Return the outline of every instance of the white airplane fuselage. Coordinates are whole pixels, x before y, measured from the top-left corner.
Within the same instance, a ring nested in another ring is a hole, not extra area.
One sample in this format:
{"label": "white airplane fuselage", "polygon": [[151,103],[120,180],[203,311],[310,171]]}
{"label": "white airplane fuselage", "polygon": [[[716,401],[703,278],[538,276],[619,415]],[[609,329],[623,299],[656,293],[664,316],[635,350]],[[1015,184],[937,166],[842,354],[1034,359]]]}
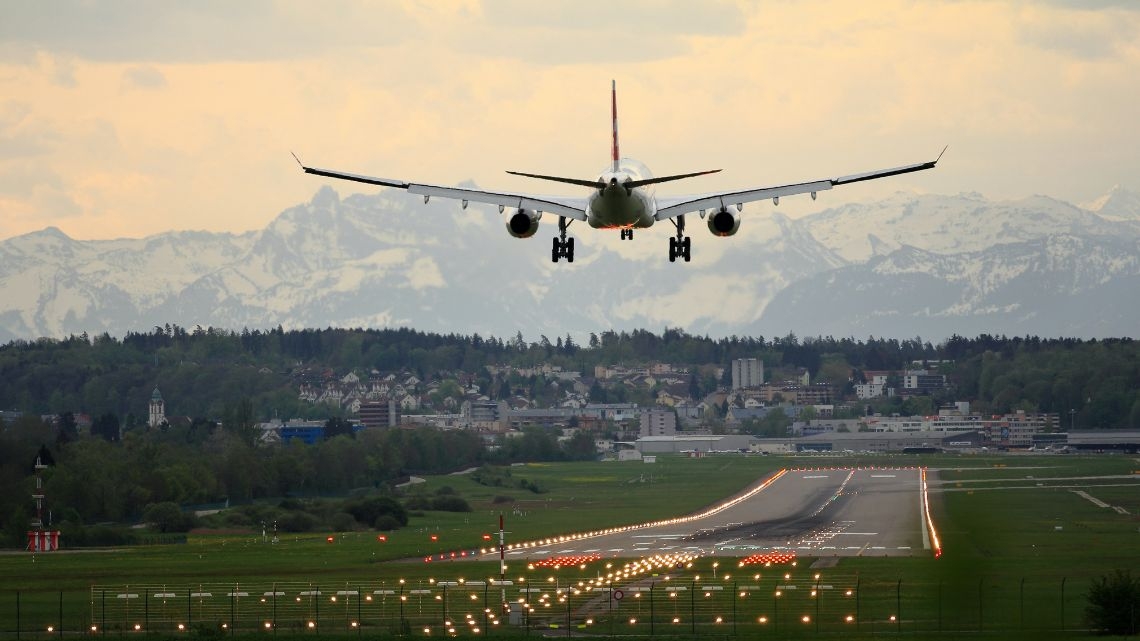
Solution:
{"label": "white airplane fuselage", "polygon": [[586,211],[587,223],[591,228],[606,229],[627,229],[651,227],[655,223],[656,205],[653,186],[646,186],[627,189],[623,184],[628,180],[634,181],[652,178],[652,174],[644,164],[631,158],[623,158],[618,161],[618,171],[610,167],[599,174],[599,182],[607,184],[604,189],[592,190],[588,197]]}

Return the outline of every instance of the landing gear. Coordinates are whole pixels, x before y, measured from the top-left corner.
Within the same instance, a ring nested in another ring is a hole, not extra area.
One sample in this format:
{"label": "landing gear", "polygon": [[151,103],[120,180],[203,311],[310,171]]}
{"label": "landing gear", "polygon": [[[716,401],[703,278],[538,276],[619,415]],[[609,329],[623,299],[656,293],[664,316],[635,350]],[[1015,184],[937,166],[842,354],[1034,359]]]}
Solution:
{"label": "landing gear", "polygon": [[633,229],[621,229],[620,232],[621,236],[620,236],[622,240],[630,239],[631,241],[633,238]]}
{"label": "landing gear", "polygon": [[673,222],[677,230],[677,237],[670,238],[669,251],[669,261],[674,263],[679,256],[686,262],[690,262],[691,258],[691,238],[683,235],[685,226],[684,215],[677,217]]}
{"label": "landing gear", "polygon": [[552,262],[557,263],[561,257],[565,257],[571,264],[574,260],[574,238],[567,238],[567,229],[570,223],[565,217],[559,217],[559,237],[553,238],[552,249]]}

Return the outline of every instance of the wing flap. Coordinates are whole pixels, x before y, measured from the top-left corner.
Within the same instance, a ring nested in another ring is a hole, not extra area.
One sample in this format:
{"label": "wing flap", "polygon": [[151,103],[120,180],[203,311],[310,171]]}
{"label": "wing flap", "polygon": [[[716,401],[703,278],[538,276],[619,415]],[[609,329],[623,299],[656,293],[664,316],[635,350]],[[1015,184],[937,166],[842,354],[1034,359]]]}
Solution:
{"label": "wing flap", "polygon": [[404,189],[413,194],[489,204],[515,208],[525,208],[583,221],[586,220],[585,207],[585,199],[527,194],[515,194],[414,183],[397,180],[323,169],[305,166],[294,153],[293,157],[306,173],[326,177],[374,185]]}
{"label": "wing flap", "polygon": [[501,193],[424,184],[411,183],[406,188],[411,193],[431,197],[439,197],[516,208],[524,208],[557,215],[582,221],[586,220],[584,199],[563,198],[523,194]]}
{"label": "wing flap", "polygon": [[658,199],[659,206],[655,218],[660,221],[691,212],[780,197],[828,190],[835,186],[899,175],[934,168],[945,152],[945,147],[935,160],[896,167],[795,184],[775,186],[749,190]]}
{"label": "wing flap", "polygon": [[812,182],[763,188],[736,192],[730,192],[700,196],[693,198],[682,198],[679,202],[663,207],[659,206],[655,218],[660,221],[693,211],[725,207],[777,197],[829,190],[833,187],[830,181],[825,180]]}

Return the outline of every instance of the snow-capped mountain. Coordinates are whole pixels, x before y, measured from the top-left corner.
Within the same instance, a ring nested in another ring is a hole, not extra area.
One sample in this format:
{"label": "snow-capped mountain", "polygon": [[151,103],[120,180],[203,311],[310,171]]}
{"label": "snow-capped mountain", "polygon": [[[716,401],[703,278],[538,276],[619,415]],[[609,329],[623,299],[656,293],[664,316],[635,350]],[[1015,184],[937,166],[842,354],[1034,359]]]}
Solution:
{"label": "snow-capped mountain", "polygon": [[1140,311],[1133,294],[1140,279],[1140,208],[1116,189],[1100,204],[1114,212],[1111,217],[1045,197],[995,203],[975,194],[928,196],[898,194],[883,201],[842,206],[795,220],[766,209],[745,211],[741,232],[731,240],[714,238],[692,217],[693,263],[669,263],[665,256],[670,227],[639,231],[633,241],[570,227],[578,242],[575,264],[549,262],[549,245],[557,227],[545,218],[536,237],[525,241],[510,238],[495,210],[422,199],[394,190],[342,199],[326,186],[310,202],[285,210],[263,230],[238,235],[174,231],[142,239],[77,242],[54,227],[0,242],[0,341],[83,333],[142,331],[167,323],[221,327],[410,326],[427,331],[512,335],[520,330],[529,338],[617,329],[678,327],[701,334],[921,336],[935,340],[953,334],[989,333],[1094,336],[1136,334]]}
{"label": "snow-capped mountain", "polygon": [[1107,194],[1085,205],[1084,208],[1110,220],[1140,220],[1140,193],[1134,192],[1117,185],[1112,188]]}

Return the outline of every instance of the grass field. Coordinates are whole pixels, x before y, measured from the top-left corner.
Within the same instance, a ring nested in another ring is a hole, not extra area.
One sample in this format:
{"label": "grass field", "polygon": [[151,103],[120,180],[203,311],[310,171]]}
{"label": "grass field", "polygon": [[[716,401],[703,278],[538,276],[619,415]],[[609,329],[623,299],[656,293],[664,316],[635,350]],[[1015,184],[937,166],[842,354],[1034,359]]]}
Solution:
{"label": "grass field", "polygon": [[[847,558],[826,569],[810,570],[811,559],[802,559],[794,569],[723,568],[712,582],[712,559],[699,559],[692,568],[642,577],[643,592],[618,604],[618,612],[595,604],[598,592],[569,595],[574,629],[593,611],[589,632],[649,635],[729,635],[772,635],[778,622],[780,637],[822,634],[858,635],[947,631],[966,634],[998,630],[1004,636],[1061,630],[1079,628],[1089,581],[1116,568],[1140,570],[1140,488],[1132,477],[1140,462],[1121,456],[744,457],[723,455],[703,458],[659,457],[657,463],[574,463],[515,466],[511,474],[550,489],[545,494],[476,484],[468,474],[429,478],[415,491],[432,491],[447,484],[471,502],[475,511],[464,514],[430,512],[381,542],[373,531],[309,535],[284,535],[276,546],[262,542],[260,534],[191,536],[186,544],[40,554],[0,554],[0,636],[14,637],[17,590],[22,638],[48,638],[47,625],[59,627],[61,599],[64,631],[85,631],[108,610],[106,630],[131,632],[135,621],[148,620],[147,630],[175,634],[175,620],[197,620],[211,631],[231,617],[241,627],[261,626],[276,611],[274,632],[308,634],[307,621],[320,620],[319,633],[366,631],[399,631],[396,621],[414,623],[412,635],[460,615],[503,636],[507,625],[478,620],[500,601],[491,586],[466,585],[497,574],[497,563],[422,562],[423,555],[486,546],[482,535],[495,533],[499,511],[506,513],[509,540],[517,541],[656,519],[693,511],[739,491],[778,468],[850,465],[925,465],[938,470],[931,497],[935,521],[946,551],[941,558]],[[516,563],[510,570],[515,599],[524,585],[558,589],[609,571],[598,561],[586,569],[530,570]],[[537,605],[530,627],[566,626],[558,593],[544,605],[535,602],[540,593],[521,593]],[[1072,490],[1080,490],[1127,513],[1100,507]],[[215,596],[192,601],[187,585]],[[514,503],[494,504],[495,496],[510,496]],[[440,584],[463,578],[463,587]],[[778,586],[796,585],[774,597]],[[295,596],[320,589],[321,596]],[[287,597],[257,597],[284,591]],[[456,632],[471,634],[472,623]]]}

